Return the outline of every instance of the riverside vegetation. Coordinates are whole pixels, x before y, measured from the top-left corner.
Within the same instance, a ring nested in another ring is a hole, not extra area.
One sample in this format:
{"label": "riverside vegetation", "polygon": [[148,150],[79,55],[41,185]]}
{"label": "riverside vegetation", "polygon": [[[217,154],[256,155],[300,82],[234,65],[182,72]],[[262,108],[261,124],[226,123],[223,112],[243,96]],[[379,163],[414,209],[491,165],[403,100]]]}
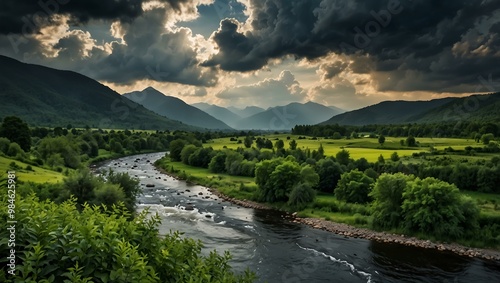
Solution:
{"label": "riverside vegetation", "polygon": [[[279,209],[296,212],[299,217],[312,217],[346,223],[357,226],[445,242],[455,242],[469,246],[499,249],[500,241],[500,149],[493,133],[476,133],[470,138],[431,138],[408,136],[390,137],[374,132],[348,132],[347,136],[332,130],[332,135],[323,137],[300,135],[296,126],[295,135],[279,134],[261,136],[243,135],[209,140],[202,147],[181,139],[170,142],[170,154],[158,161],[156,165],[181,178],[213,188],[232,198],[262,202]],[[368,153],[369,159],[362,157],[353,160],[350,151]],[[489,128],[480,125],[481,131]]]}
{"label": "riverside vegetation", "polygon": [[[181,233],[175,232],[160,237],[158,229],[160,220],[158,216],[148,216],[147,211],[139,214],[135,212],[136,197],[140,192],[139,181],[126,174],[104,171],[101,176],[96,176],[87,168],[91,163],[130,154],[167,150],[170,141],[180,138],[194,142],[217,136],[217,133],[154,132],[112,131],[71,128],[71,124],[64,128],[29,128],[27,124],[17,117],[6,117],[0,126],[0,187],[7,188],[7,171],[16,171],[15,217],[16,223],[16,276],[9,274],[7,255],[12,247],[8,247],[9,229],[0,230],[0,282],[253,282],[255,277],[249,270],[241,274],[234,274],[229,265],[230,255],[213,252],[206,256],[201,254],[202,243],[185,237]],[[0,209],[1,219],[8,219],[8,207],[4,204]],[[9,197],[6,190],[1,190],[0,201],[6,205]]]}

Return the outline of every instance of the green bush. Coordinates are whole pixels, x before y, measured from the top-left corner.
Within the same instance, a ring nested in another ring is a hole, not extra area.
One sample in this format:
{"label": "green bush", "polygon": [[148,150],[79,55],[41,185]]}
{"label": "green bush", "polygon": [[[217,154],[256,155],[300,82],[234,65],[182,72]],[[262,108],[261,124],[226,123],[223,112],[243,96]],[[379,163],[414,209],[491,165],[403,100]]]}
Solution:
{"label": "green bush", "polygon": [[315,195],[315,190],[307,183],[301,183],[295,186],[294,186],[291,192],[289,197],[288,204],[289,205],[297,210],[301,210],[305,208],[308,204],[314,201]]}
{"label": "green bush", "polygon": [[356,169],[349,172],[343,173],[341,177],[334,192],[337,199],[351,203],[360,203],[360,204],[369,202],[371,198],[369,194],[371,190],[374,180]]}
{"label": "green bush", "polygon": [[404,218],[404,226],[407,231],[416,232],[420,232],[438,237],[451,238],[459,238],[463,236],[467,227],[476,227],[479,214],[479,209],[471,200],[462,198],[460,192],[456,186],[434,178],[427,178],[422,180],[418,178],[407,186],[403,195],[402,213]]}
{"label": "green bush", "polygon": [[[129,215],[124,206],[114,206],[108,210],[104,207],[84,205],[82,211],[78,211],[74,198],[60,205],[47,201],[42,202],[32,195],[26,198],[16,197],[16,249],[18,249],[16,267],[18,273],[14,276],[8,274],[7,256],[0,258],[0,277],[6,282],[178,282],[252,282],[254,275],[248,271],[240,275],[234,274],[228,264],[229,254],[220,255],[214,252],[206,256],[201,255],[202,243],[188,238],[181,238],[181,234],[176,232],[159,237],[158,229],[160,222],[159,216],[149,216],[146,211],[137,216],[132,222],[128,220]],[[2,255],[8,254],[6,241],[9,237],[8,229],[1,229],[0,234]],[[1,206],[0,215],[4,220],[8,216],[7,206]],[[5,193],[1,198],[5,204],[6,198]]]}
{"label": "green bush", "polygon": [[391,229],[399,227],[402,217],[402,210],[401,206],[403,202],[403,198],[402,197],[408,182],[413,180],[415,176],[408,176],[402,173],[391,174],[383,173],[378,179],[370,195],[374,200],[372,205],[373,213],[373,224],[375,228]]}

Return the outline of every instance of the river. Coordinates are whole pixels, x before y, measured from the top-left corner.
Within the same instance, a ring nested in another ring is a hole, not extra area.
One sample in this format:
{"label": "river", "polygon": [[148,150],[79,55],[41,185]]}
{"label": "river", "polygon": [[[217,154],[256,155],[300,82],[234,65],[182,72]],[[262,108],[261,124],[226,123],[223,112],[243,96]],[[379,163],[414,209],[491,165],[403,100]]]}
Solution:
{"label": "river", "polygon": [[[202,186],[192,185],[161,173],[155,169],[152,163],[163,156],[163,152],[121,158],[103,163],[98,169],[111,168],[117,172],[126,172],[140,179],[143,194],[138,197],[138,211],[148,207],[152,213],[158,212],[162,219],[160,233],[165,234],[172,230],[184,232],[185,236],[201,240],[205,246],[204,253],[215,249],[219,252],[230,251],[233,257],[231,264],[236,271],[242,271],[247,267],[256,273],[259,278],[256,282],[292,282],[460,282],[500,282],[500,263],[459,256],[453,253],[377,242],[362,239],[348,238],[289,221],[285,215],[279,212],[250,209],[237,206],[219,199]],[[147,188],[146,184],[155,184]]]}

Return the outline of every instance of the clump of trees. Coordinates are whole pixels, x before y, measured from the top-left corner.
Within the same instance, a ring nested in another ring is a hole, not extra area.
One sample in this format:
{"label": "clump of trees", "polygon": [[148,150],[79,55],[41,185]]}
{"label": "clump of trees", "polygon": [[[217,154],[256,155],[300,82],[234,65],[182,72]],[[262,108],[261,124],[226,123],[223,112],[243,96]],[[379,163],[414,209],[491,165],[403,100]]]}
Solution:
{"label": "clump of trees", "polygon": [[270,160],[265,160],[256,164],[255,174],[255,178],[259,191],[259,200],[267,202],[285,202],[294,207],[299,208],[303,207],[314,200],[315,192],[313,189],[319,182],[319,176],[311,166],[307,165],[301,167],[292,156],[285,158],[277,158]]}
{"label": "clump of trees", "polygon": [[423,179],[414,176],[398,173],[396,174],[382,174],[377,181],[370,195],[373,199],[373,227],[381,229],[387,229],[400,228],[409,233],[422,233],[442,238],[458,239],[465,236],[468,231],[474,231],[478,228],[479,208],[471,199],[460,194],[459,189],[454,185],[431,177]]}

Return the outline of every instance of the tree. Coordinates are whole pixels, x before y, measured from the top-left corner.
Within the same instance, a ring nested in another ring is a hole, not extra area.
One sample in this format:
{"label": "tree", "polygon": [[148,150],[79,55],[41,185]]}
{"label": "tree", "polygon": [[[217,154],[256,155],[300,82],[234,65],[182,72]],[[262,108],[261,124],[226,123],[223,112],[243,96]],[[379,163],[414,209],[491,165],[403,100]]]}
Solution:
{"label": "tree", "polygon": [[378,138],[378,142],[382,147],[385,142],[385,137],[384,135],[380,135]]}
{"label": "tree", "polygon": [[359,171],[364,171],[371,167],[371,166],[367,159],[363,157],[360,158],[354,162],[354,164]]}
{"label": "tree", "polygon": [[324,149],[321,143],[320,142],[320,146],[318,148],[318,152],[317,150],[316,156],[313,157],[317,160],[323,159],[325,157],[324,153]]}
{"label": "tree", "polygon": [[244,159],[243,155],[237,152],[230,150],[229,149],[226,153],[225,165],[225,169],[228,174],[233,175],[239,175],[240,173],[240,167],[241,163]]}
{"label": "tree", "polygon": [[69,176],[68,178],[64,179],[63,186],[64,189],[76,198],[80,208],[86,202],[91,202],[95,197],[95,189],[100,187],[102,184],[101,180],[98,177],[91,173],[89,169],[85,168],[76,172],[75,174]]}
{"label": "tree", "polygon": [[17,143],[25,152],[29,152],[31,147],[31,133],[27,123],[15,116],[8,116],[3,119],[2,125],[1,123],[0,128],[0,137],[4,137],[8,139],[12,142]]}
{"label": "tree", "polygon": [[[139,184],[139,180],[130,176],[128,173],[118,173],[110,170],[106,177],[108,183],[114,184],[119,186],[122,190],[124,194],[124,198],[123,202],[124,202],[127,209],[131,212],[135,212],[136,200],[137,196],[142,192]],[[118,195],[120,193],[115,193]],[[96,195],[97,198],[97,192]]]}
{"label": "tree", "polygon": [[275,201],[274,189],[269,178],[272,173],[278,165],[279,165],[283,162],[283,158],[274,158],[276,159],[264,160],[256,164],[255,171],[255,182],[258,186],[260,196],[259,197],[262,201],[271,202]]}
{"label": "tree", "polygon": [[7,155],[11,157],[21,156],[24,155],[24,152],[18,144],[14,142],[11,142],[9,146],[7,151]]}
{"label": "tree", "polygon": [[265,139],[263,148],[273,149],[273,144],[271,140],[267,139]]}
{"label": "tree", "polygon": [[210,146],[206,148],[198,148],[189,156],[188,161],[189,165],[199,167],[208,168],[208,166],[210,162],[213,155],[212,154],[213,150]]}
{"label": "tree", "polygon": [[277,150],[280,150],[284,148],[284,144],[283,140],[279,139],[281,140],[279,140],[275,142],[275,146]]}
{"label": "tree", "polygon": [[104,205],[109,208],[110,208],[120,202],[125,203],[126,197],[122,189],[118,184],[105,183],[94,189],[94,193],[95,197],[92,201],[92,204],[99,205]]}
{"label": "tree", "polygon": [[415,147],[416,145],[416,139],[412,136],[410,135],[406,140],[406,145],[409,147]]}
{"label": "tree", "polygon": [[184,146],[181,152],[181,161],[185,164],[189,165],[189,158],[198,148],[194,145],[190,144],[185,146]]}
{"label": "tree", "polygon": [[304,208],[310,203],[314,201],[316,194],[314,189],[307,183],[300,183],[296,185],[295,185],[292,190],[290,194],[289,199],[287,203],[292,207],[298,210],[302,210]]}
{"label": "tree", "polygon": [[43,159],[48,162],[49,158],[53,155],[59,154],[64,160],[64,165],[70,168],[77,169],[80,165],[80,155],[79,153],[80,149],[78,145],[74,140],[69,137],[63,136],[58,136],[60,137],[50,138],[48,137],[41,140],[37,147],[37,150],[40,154]]}
{"label": "tree", "polygon": [[393,152],[391,155],[391,160],[395,162],[398,161],[400,160],[398,159],[400,159],[398,154],[397,152]]}
{"label": "tree", "polygon": [[221,173],[225,172],[225,167],[226,153],[223,151],[218,151],[216,155],[211,159],[209,164],[208,167],[210,171],[210,172],[217,173]]}
{"label": "tree", "polygon": [[343,149],[336,154],[336,158],[337,162],[338,162],[343,165],[348,165],[350,160],[350,154],[347,150]]}
{"label": "tree", "polygon": [[335,162],[331,159],[323,159],[318,161],[316,165],[316,169],[319,176],[319,180],[317,188],[323,192],[327,192],[332,193],[337,184],[340,179],[341,175],[343,172],[341,167],[339,163]]}
{"label": "tree", "polygon": [[382,154],[380,154],[380,156],[378,158],[378,162],[382,164],[386,163],[385,162],[385,160]]}
{"label": "tree", "polygon": [[180,161],[181,159],[181,152],[183,148],[188,142],[182,139],[178,139],[171,141],[169,145],[169,149],[170,153],[169,154],[170,158],[174,161]]}
{"label": "tree", "polygon": [[356,169],[349,172],[343,173],[334,191],[336,199],[352,203],[359,203],[361,204],[369,202],[372,199],[369,195],[374,180]]}
{"label": "tree", "polygon": [[[404,226],[407,231],[412,232],[419,232],[433,235],[439,237],[459,238],[465,233],[464,226],[472,227],[476,225],[479,213],[479,209],[470,203],[467,203],[467,199],[462,198],[460,192],[456,186],[434,178],[430,177],[422,180],[418,178],[414,181],[410,183],[403,194],[403,198],[402,211],[404,219]],[[467,211],[461,208],[466,203]],[[465,219],[469,217],[472,219]]]}
{"label": "tree", "polygon": [[110,151],[121,154],[124,152],[123,147],[121,143],[115,139],[111,139],[110,144]]}
{"label": "tree", "polygon": [[293,140],[289,142],[290,148],[290,150],[296,150],[297,146],[297,142],[294,140]]}
{"label": "tree", "polygon": [[402,220],[402,210],[401,206],[403,202],[403,194],[409,181],[414,180],[414,176],[407,176],[402,173],[390,174],[384,173],[379,177],[370,194],[374,201],[372,206],[373,212],[373,225],[375,228],[390,229],[399,227]]}
{"label": "tree", "polygon": [[303,166],[300,172],[300,179],[302,183],[304,183],[308,184],[311,188],[317,186],[319,181],[319,176],[316,172],[310,165]]}
{"label": "tree", "polygon": [[274,194],[274,201],[287,201],[292,188],[295,185],[301,181],[301,177],[300,175],[301,169],[297,162],[285,161],[283,163],[277,166],[273,172],[269,175],[269,180],[273,188]]}
{"label": "tree", "polygon": [[253,142],[253,138],[251,136],[247,135],[244,140],[244,145],[246,148],[250,148],[252,146]]}

